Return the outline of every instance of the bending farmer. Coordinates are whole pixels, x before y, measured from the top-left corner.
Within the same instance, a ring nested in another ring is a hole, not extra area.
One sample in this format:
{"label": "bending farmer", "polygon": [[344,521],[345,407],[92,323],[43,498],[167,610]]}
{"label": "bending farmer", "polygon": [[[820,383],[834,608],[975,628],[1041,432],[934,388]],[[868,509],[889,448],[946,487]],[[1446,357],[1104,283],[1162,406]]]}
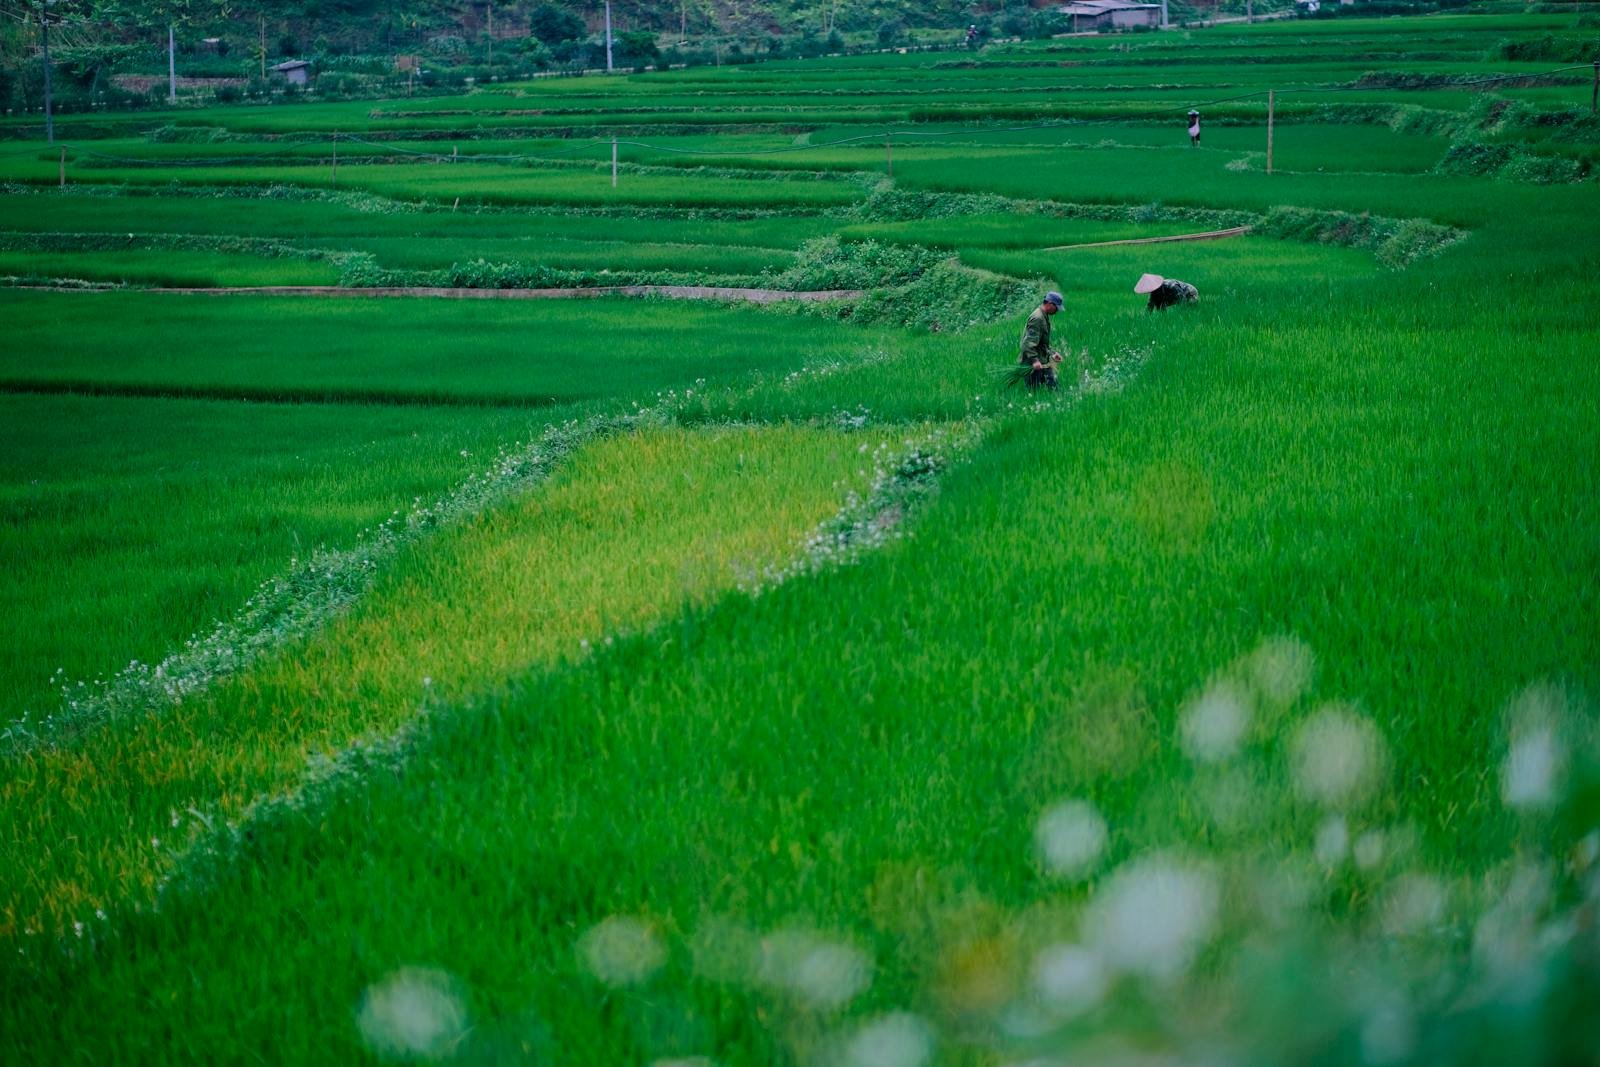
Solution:
{"label": "bending farmer", "polygon": [[1198,299],[1198,291],[1195,286],[1185,282],[1164,278],[1158,275],[1146,273],[1142,275],[1135,287],[1134,291],[1139,294],[1148,294],[1147,311],[1160,310],[1182,303],[1192,303]]}
{"label": "bending farmer", "polygon": [[1051,331],[1050,318],[1062,308],[1063,298],[1059,292],[1050,291],[1045,296],[1041,304],[1029,317],[1022,335],[1018,363],[1032,369],[1026,380],[1027,388],[1034,389],[1044,386],[1053,389],[1059,388],[1055,365],[1061,361],[1062,355],[1050,347]]}

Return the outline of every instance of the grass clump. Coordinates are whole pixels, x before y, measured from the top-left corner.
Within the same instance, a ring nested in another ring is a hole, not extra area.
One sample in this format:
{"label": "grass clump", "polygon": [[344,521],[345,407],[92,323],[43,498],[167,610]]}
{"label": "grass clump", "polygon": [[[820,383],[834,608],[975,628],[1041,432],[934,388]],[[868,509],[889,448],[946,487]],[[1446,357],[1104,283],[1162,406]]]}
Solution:
{"label": "grass clump", "polygon": [[1296,208],[1276,208],[1256,225],[1256,232],[1264,236],[1337,245],[1371,250],[1385,266],[1402,269],[1419,259],[1436,255],[1465,237],[1462,230],[1423,219],[1391,219],[1377,216]]}

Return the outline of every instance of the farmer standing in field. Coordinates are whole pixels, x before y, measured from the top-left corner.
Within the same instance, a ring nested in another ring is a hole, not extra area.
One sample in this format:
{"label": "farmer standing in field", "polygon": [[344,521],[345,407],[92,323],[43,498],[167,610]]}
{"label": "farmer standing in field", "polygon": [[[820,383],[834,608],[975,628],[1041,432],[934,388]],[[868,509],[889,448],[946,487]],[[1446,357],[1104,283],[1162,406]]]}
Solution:
{"label": "farmer standing in field", "polygon": [[1055,367],[1061,360],[1061,354],[1050,347],[1051,317],[1061,309],[1064,299],[1059,292],[1049,291],[1044,297],[1040,305],[1029,317],[1022,335],[1018,363],[1032,368],[1025,382],[1030,390],[1043,386],[1053,390],[1059,388]]}

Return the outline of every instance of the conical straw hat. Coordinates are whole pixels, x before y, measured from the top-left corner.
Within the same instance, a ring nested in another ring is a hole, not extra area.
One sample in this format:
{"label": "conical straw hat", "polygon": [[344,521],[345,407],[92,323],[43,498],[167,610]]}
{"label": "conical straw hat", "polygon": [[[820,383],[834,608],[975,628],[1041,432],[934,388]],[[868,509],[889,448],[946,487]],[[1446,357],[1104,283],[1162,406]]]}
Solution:
{"label": "conical straw hat", "polygon": [[1161,276],[1150,273],[1145,273],[1139,279],[1134,289],[1136,294],[1149,294],[1162,286],[1165,279]]}

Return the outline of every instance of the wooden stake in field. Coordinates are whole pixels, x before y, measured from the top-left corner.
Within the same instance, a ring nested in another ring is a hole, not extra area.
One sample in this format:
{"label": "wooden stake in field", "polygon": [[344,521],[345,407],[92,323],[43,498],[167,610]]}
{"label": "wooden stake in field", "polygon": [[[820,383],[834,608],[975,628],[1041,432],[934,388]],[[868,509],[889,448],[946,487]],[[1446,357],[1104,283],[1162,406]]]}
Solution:
{"label": "wooden stake in field", "polygon": [[64,147],[60,149],[59,166],[59,187],[64,189],[66,185],[65,167],[66,151]]}
{"label": "wooden stake in field", "polygon": [[614,135],[612,142],[611,169],[611,184],[614,189],[618,184],[618,146],[617,139]]}
{"label": "wooden stake in field", "polygon": [[1268,102],[1266,156],[1266,174],[1271,175],[1273,171],[1273,142],[1275,99],[1275,91],[1269,89]]}
{"label": "wooden stake in field", "polygon": [[885,146],[886,154],[886,175],[891,181],[893,177],[892,156],[892,133],[886,132]]}
{"label": "wooden stake in field", "polygon": [[332,184],[337,184],[337,176],[338,160],[337,149],[339,133],[336,131],[333,136],[332,147],[332,157],[331,178]]}

